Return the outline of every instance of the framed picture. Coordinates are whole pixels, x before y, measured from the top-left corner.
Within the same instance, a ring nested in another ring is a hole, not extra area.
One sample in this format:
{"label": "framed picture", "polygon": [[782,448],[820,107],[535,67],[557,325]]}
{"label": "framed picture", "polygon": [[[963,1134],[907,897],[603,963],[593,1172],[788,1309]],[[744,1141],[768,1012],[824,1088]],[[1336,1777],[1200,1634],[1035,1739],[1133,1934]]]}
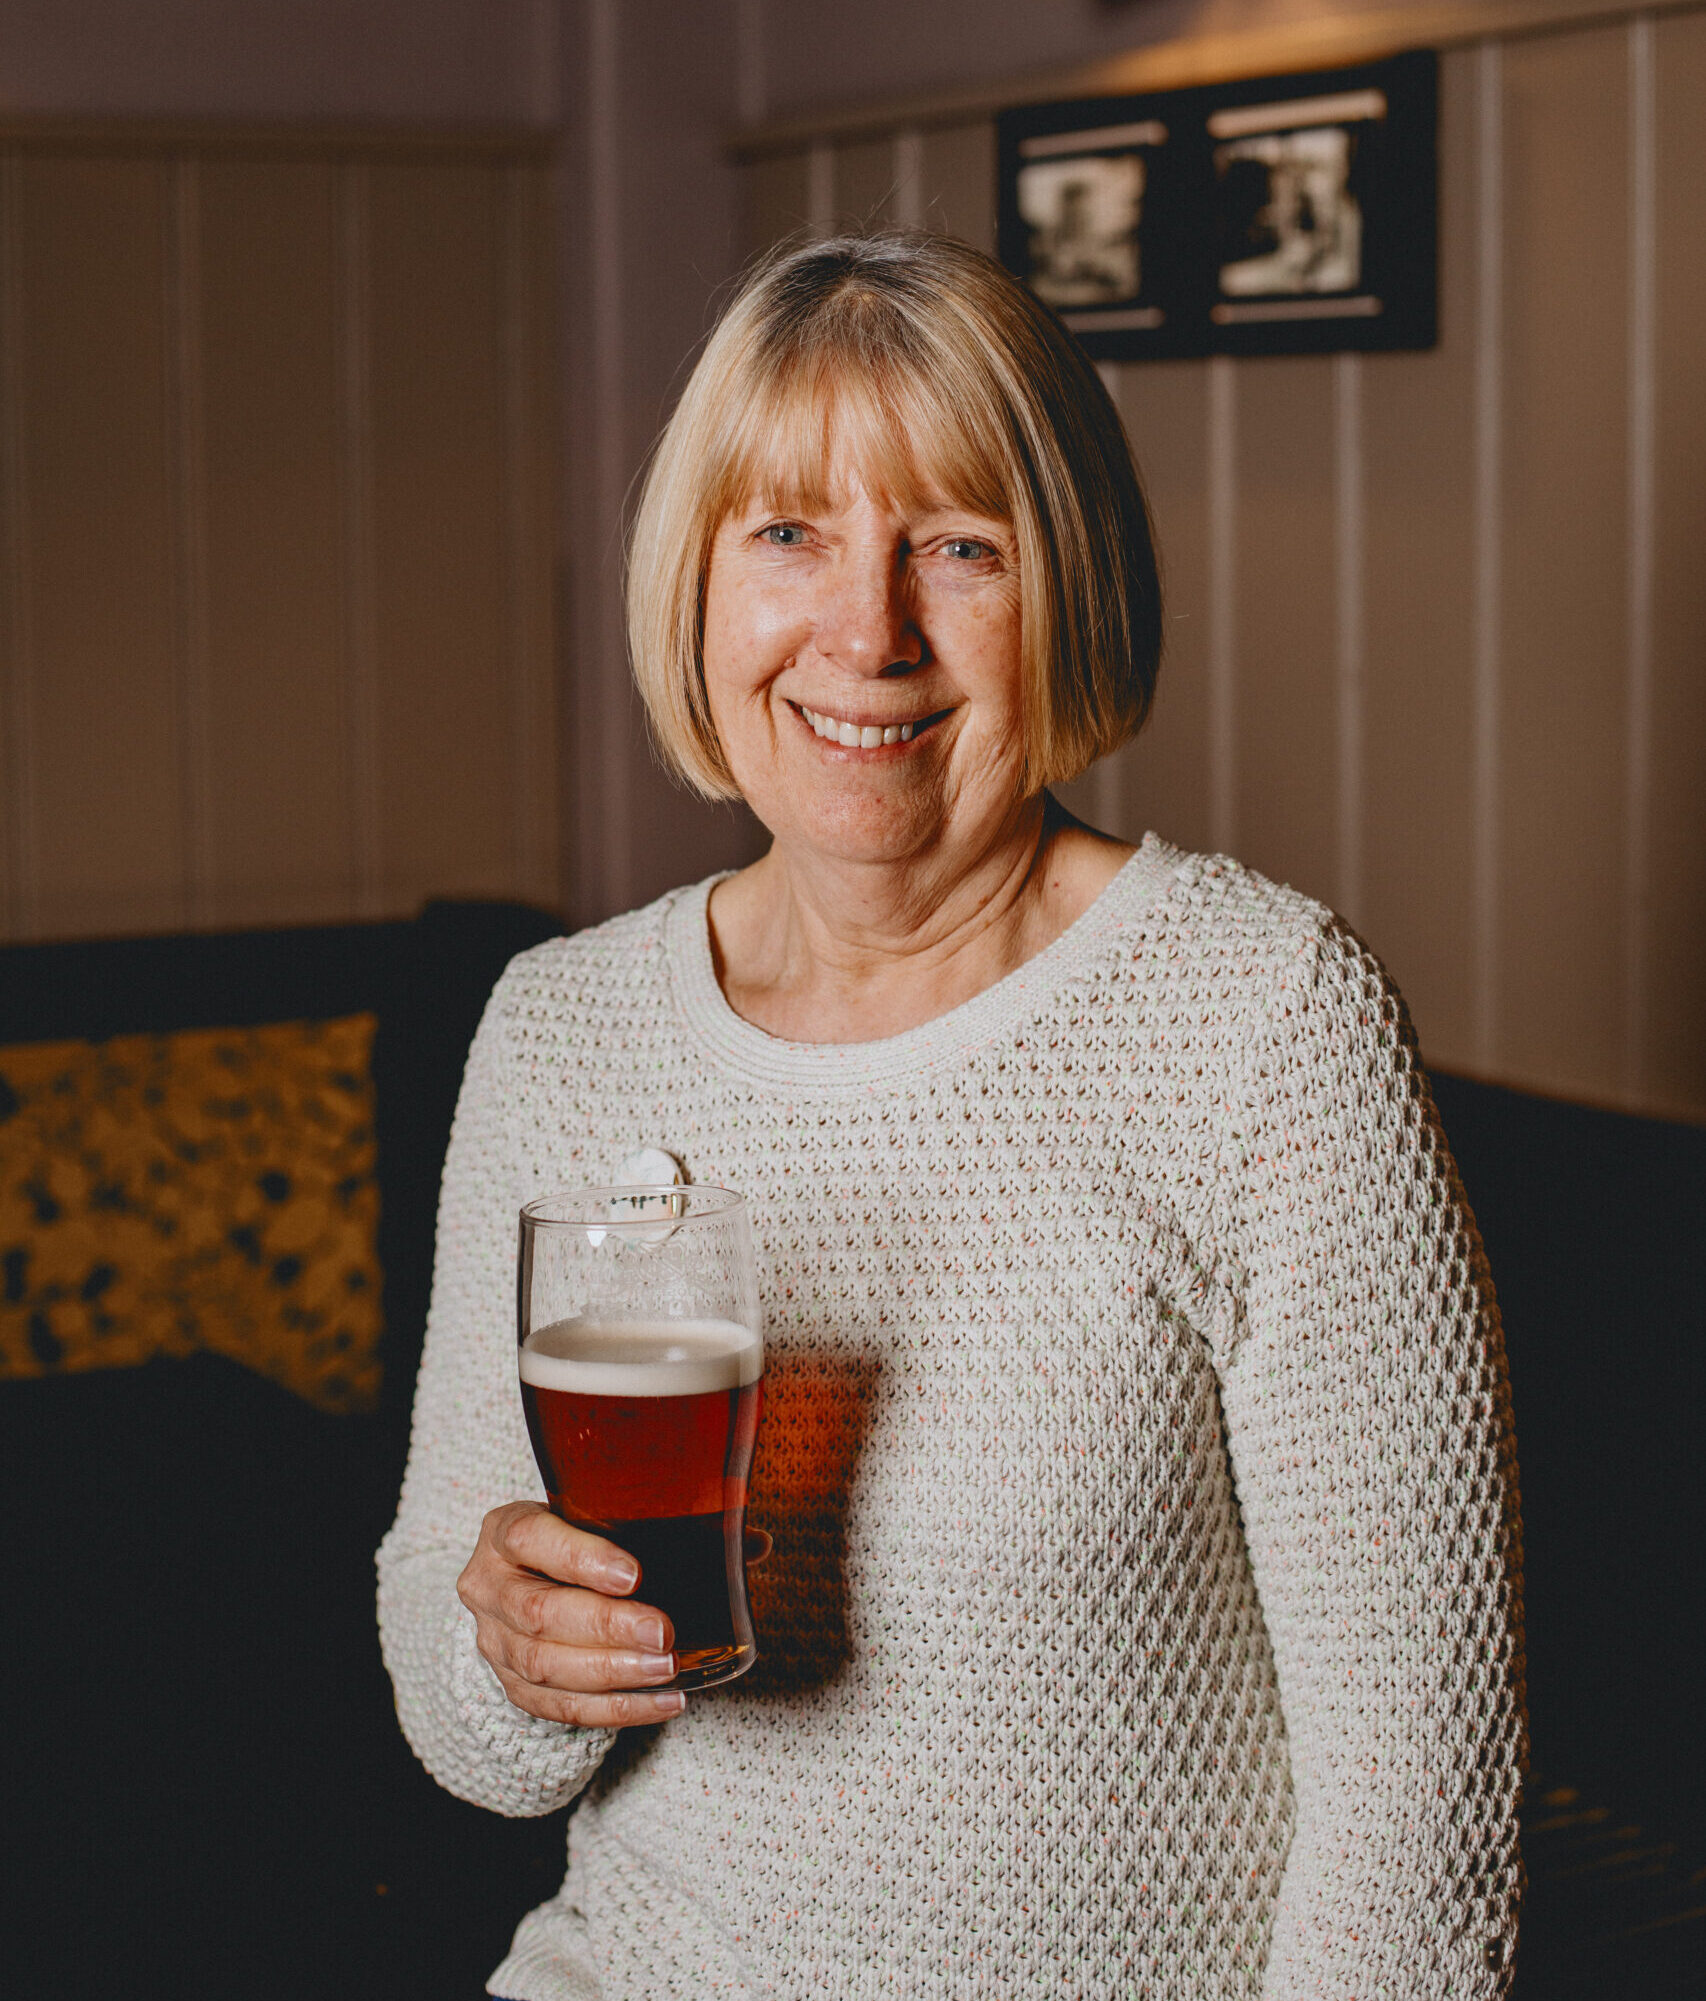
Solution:
{"label": "framed picture", "polygon": [[999,244],[1001,257],[1100,359],[1430,347],[1436,339],[1436,56],[1426,50],[1351,69],[1239,82],[1215,88],[1024,107],[1003,114],[999,123]]}
{"label": "framed picture", "polygon": [[1002,119],[1001,257],[1080,336],[1136,338],[1144,350],[1169,350],[1177,334],[1177,303],[1182,283],[1188,283],[1188,241],[1177,228],[1192,206],[1191,176],[1179,174],[1181,148],[1170,122],[1150,107],[1157,101],[1130,99],[1039,107]]}

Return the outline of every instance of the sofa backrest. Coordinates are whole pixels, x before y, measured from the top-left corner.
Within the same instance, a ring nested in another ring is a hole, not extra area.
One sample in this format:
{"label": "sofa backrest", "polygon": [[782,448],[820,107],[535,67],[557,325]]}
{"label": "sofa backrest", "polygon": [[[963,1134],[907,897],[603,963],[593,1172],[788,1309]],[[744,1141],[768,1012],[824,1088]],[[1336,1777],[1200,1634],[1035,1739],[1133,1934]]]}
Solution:
{"label": "sofa backrest", "polygon": [[8,1608],[0,1665],[0,1787],[12,1826],[5,1962],[9,1985],[67,1996],[280,1997],[477,1992],[521,1911],[554,1889],[562,1858],[562,1821],[509,1824],[450,1799],[414,1763],[397,1729],[375,1637],[372,1554],[395,1506],[429,1283],[438,1179],[464,1057],[486,995],[509,957],[560,928],[548,914],[512,905],[433,904],[414,922],[0,948],[0,1047],[262,1029],[281,1023],[373,1020],[369,1098],[377,1111],[378,1253],[384,1291],[378,1400],[337,1415],[205,1344],[189,1357],[0,1380],[0,1597]]}

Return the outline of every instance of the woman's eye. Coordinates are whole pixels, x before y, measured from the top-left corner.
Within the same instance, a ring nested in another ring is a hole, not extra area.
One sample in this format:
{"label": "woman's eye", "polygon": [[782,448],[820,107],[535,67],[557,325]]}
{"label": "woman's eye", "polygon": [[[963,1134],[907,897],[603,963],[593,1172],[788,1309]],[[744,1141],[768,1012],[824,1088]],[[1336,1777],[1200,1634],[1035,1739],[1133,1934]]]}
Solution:
{"label": "woman's eye", "polygon": [[778,547],[796,547],[802,545],[805,539],[805,531],[800,525],[791,523],[773,523],[761,530],[758,538]]}
{"label": "woman's eye", "polygon": [[943,545],[944,553],[959,561],[982,561],[995,553],[989,544],[974,538],[960,537],[952,539]]}

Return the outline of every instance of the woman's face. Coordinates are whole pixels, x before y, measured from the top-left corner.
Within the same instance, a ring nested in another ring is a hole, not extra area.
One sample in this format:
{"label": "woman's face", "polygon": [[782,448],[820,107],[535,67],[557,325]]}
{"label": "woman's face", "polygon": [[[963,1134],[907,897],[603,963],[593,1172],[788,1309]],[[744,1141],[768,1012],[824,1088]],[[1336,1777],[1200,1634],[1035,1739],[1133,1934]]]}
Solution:
{"label": "woman's face", "polygon": [[880,495],[851,474],[830,484],[834,500],[821,507],[777,514],[756,500],[725,517],[714,538],[706,594],[703,653],[711,716],[742,794],[787,853],[869,864],[967,860],[1007,831],[1022,800],[1024,758],[1017,547],[1011,525],[933,496],[914,507]]}

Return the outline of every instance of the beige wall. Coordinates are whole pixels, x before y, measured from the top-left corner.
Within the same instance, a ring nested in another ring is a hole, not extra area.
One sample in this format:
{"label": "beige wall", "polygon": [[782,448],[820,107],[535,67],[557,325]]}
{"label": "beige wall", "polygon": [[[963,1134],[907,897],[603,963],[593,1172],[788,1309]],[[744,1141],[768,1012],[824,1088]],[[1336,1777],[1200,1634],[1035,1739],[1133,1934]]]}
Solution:
{"label": "beige wall", "polygon": [[564,579],[568,606],[567,688],[572,747],[565,778],[572,867],[566,883],[567,916],[580,925],[644,903],[670,887],[755,858],[765,838],[745,810],[707,805],[668,779],[652,751],[626,664],[620,582],[624,516],[633,484],[713,311],[713,302],[738,267],[738,180],[725,148],[735,118],[738,44],[725,0],[584,0],[569,9],[563,55],[564,148],[561,196],[566,398]]}
{"label": "beige wall", "polygon": [[[20,433],[10,501],[0,497],[0,937],[342,916],[474,889],[530,896],[583,923],[758,850],[751,816],[689,799],[653,759],[622,658],[619,582],[623,503],[717,288],[735,267],[737,177],[724,151],[736,114],[737,42],[725,0],[360,0],[325,20],[318,0],[169,0],[140,28],[118,0],[58,2],[0,22],[0,109],[42,114],[0,130],[18,264],[35,259],[30,285],[0,304],[0,420]],[[408,140],[384,120],[428,117],[441,133],[497,123],[513,140],[447,144],[407,187]],[[396,171],[365,182],[315,123],[346,116]],[[93,173],[104,248],[79,246],[79,186]],[[93,601],[94,521],[111,521],[108,587]],[[79,406],[128,441],[109,469],[100,457]],[[236,194],[210,163],[236,150],[255,167]],[[290,119],[275,129],[229,126],[215,145],[203,120]],[[201,246],[172,234],[183,215],[212,233]],[[62,307],[81,361],[55,351]],[[484,223],[474,189],[503,181]]]}
{"label": "beige wall", "polygon": [[[999,74],[1257,17],[1252,6],[999,8],[973,50],[947,9],[884,8],[864,22],[867,74],[828,60],[839,43],[779,30],[774,0],[530,0],[503,11],[501,78],[447,60],[473,17],[463,0],[434,0],[431,61],[393,82],[405,15],[372,0],[334,53],[356,109],[468,103],[562,130],[556,201],[529,140],[429,152],[281,138],[206,148],[119,133],[56,145],[13,125],[0,152],[0,931],[22,935],[346,915],[463,889],[527,895],[588,921],[758,850],[762,831],[669,785],[647,747],[621,657],[618,575],[623,500],[716,295],[745,250],[786,229],[888,213],[989,240],[994,158],[987,122],[935,123],[731,168],[729,129],[808,101]],[[1445,69],[1443,339],[1435,354],[1113,370],[1156,500],[1173,596],[1170,661],[1153,730],[1079,794],[1105,824],[1233,850],[1343,907],[1395,966],[1435,1062],[1614,1103],[1706,1116],[1706,840],[1697,803],[1706,738],[1700,336],[1706,290],[1703,16],[1670,13],[1452,52]],[[244,43],[142,90],[132,108],[204,110],[270,74],[251,8]],[[37,23],[35,99],[62,111],[100,109],[94,32],[69,57]],[[333,85],[299,54],[278,106],[308,118]],[[561,386],[564,502],[552,593],[551,404]],[[62,41],[111,6],[43,14]],[[565,307],[555,373],[547,320],[558,273]],[[1306,0],[1263,19],[1336,12]]]}
{"label": "beige wall", "polygon": [[559,898],[559,775],[552,633],[554,260],[546,156],[539,146],[207,132],[78,135],[37,125],[0,134],[0,936],[32,937],[406,912],[431,892]]}
{"label": "beige wall", "polygon": [[[1700,330],[1706,297],[1706,14],[1686,12],[1454,50],[1443,64],[1441,342],[1432,354],[1116,366],[1108,373],[1147,472],[1171,584],[1170,653],[1152,730],[1074,789],[1089,816],[1133,838],[1149,825],[1189,846],[1225,849],[1343,909],[1395,969],[1432,1062],[1560,1094],[1690,1117],[1706,1117],[1706,747],[1706,382]],[[986,123],[820,145],[746,168],[749,239],[886,215],[942,225],[988,245],[993,229],[993,147]]]}
{"label": "beige wall", "polygon": [[570,0],[8,0],[0,9],[0,112],[96,118],[170,116],[238,120],[406,120],[548,126],[555,120],[557,19]]}
{"label": "beige wall", "polygon": [[[750,815],[690,799],[651,754],[622,656],[619,576],[624,501],[717,288],[735,268],[737,176],[724,151],[736,114],[737,40],[725,0],[357,0],[330,19],[320,0],[167,0],[141,25],[119,0],[56,0],[0,21],[0,109],[43,114],[0,129],[18,267],[30,282],[0,299],[0,419],[19,433],[10,500],[0,494],[0,937],[341,917],[473,890],[527,896],[584,923],[759,850]],[[496,124],[515,138],[420,149],[383,120],[428,118],[441,133]],[[355,148],[312,136],[326,118],[358,119]],[[94,596],[98,522],[111,574]],[[96,419],[125,444],[106,467]],[[253,170],[235,178],[213,164],[237,153]],[[201,120],[292,120],[269,131]],[[72,351],[57,353],[60,313],[70,313]]]}
{"label": "beige wall", "polygon": [[[869,0],[854,6],[843,0],[738,0],[736,11],[743,33],[743,97],[752,118],[795,118],[924,93],[949,92],[1116,60],[1131,51],[1167,43],[1182,47],[1278,30],[1295,40],[1287,62],[1297,68],[1309,59],[1306,38],[1313,28],[1352,17],[1365,21],[1416,11],[1417,0],[1229,0],[926,0]],[[1465,9],[1445,2],[1431,8],[1435,22]]]}

